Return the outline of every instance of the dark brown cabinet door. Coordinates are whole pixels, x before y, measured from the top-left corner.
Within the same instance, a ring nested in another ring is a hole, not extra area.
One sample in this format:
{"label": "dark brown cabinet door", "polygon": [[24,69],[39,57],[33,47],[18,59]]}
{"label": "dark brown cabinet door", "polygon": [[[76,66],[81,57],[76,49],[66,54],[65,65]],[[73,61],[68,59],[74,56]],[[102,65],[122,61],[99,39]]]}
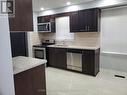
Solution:
{"label": "dark brown cabinet door", "polygon": [[55,16],[53,15],[50,16],[51,28],[51,32],[56,32],[56,27]]}
{"label": "dark brown cabinet door", "polygon": [[55,48],[48,48],[48,65],[54,67],[56,67],[55,58],[54,60],[55,54]]}
{"label": "dark brown cabinet door", "polygon": [[100,9],[90,9],[88,10],[87,11],[87,30],[90,32],[95,32],[99,31],[99,25],[100,27],[99,23],[100,13]]}
{"label": "dark brown cabinet door", "polygon": [[15,16],[13,17],[9,17],[9,21],[10,31],[33,31],[33,19],[32,4],[32,0],[15,0]]}
{"label": "dark brown cabinet door", "polygon": [[46,95],[46,85],[45,72],[45,65],[41,66],[39,66],[31,70],[32,79],[33,83],[33,90],[34,94],[32,95]]}
{"label": "dark brown cabinet door", "polygon": [[66,53],[66,49],[60,48],[55,48],[55,63],[56,63],[58,68],[65,69],[67,68],[67,60]]}
{"label": "dark brown cabinet door", "polygon": [[45,65],[42,65],[31,69],[24,72],[22,72],[18,74],[17,74],[14,76],[15,90],[16,95],[46,95],[46,86],[45,71]]}
{"label": "dark brown cabinet door", "polygon": [[99,32],[99,30],[100,22],[99,24],[100,20],[99,22],[100,16],[100,9],[94,8],[96,9],[91,9],[83,10],[75,12],[70,13],[70,31],[73,32]]}
{"label": "dark brown cabinet door", "polygon": [[94,74],[94,51],[84,51],[82,58],[83,58],[82,60],[83,64],[82,62],[83,73],[89,74],[92,75]]}
{"label": "dark brown cabinet door", "polygon": [[87,10],[81,10],[83,11],[79,11],[79,32],[87,32],[88,31],[87,28],[87,24],[88,20],[86,19],[88,19],[87,14]]}
{"label": "dark brown cabinet door", "polygon": [[74,12],[70,13],[70,32],[79,32],[80,28],[79,30],[79,15],[78,11],[76,12]]}
{"label": "dark brown cabinet door", "polygon": [[83,72],[82,70],[83,73],[91,75],[96,76],[99,71],[99,49],[97,50],[86,50],[83,52],[82,59],[82,68]]}
{"label": "dark brown cabinet door", "polygon": [[66,49],[60,48],[50,48],[49,51],[49,66],[56,67],[57,68],[66,69],[67,67],[67,60],[66,53]]}
{"label": "dark brown cabinet door", "polygon": [[50,22],[50,17],[52,16],[40,16],[37,18],[38,22],[39,23],[43,23]]}
{"label": "dark brown cabinet door", "polygon": [[18,95],[34,95],[33,92],[33,86],[31,78],[32,78],[29,71],[25,71],[27,72],[20,73],[14,76],[15,92],[15,94]]}

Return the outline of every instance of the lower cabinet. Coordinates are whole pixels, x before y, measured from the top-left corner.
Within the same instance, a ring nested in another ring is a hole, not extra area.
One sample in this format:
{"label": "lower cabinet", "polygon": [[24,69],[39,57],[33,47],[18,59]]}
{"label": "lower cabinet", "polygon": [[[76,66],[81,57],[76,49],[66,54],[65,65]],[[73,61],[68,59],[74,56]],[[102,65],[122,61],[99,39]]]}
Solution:
{"label": "lower cabinet", "polygon": [[87,50],[83,51],[82,58],[82,71],[83,73],[95,76],[98,74],[100,66],[99,68],[99,62],[100,50],[99,49],[97,50]]}
{"label": "lower cabinet", "polygon": [[45,65],[41,65],[37,67],[36,67],[20,73],[15,75],[14,76],[15,92],[16,95],[46,95],[46,86],[45,71]]}
{"label": "lower cabinet", "polygon": [[[99,68],[99,63],[100,49],[94,50],[86,50],[78,49],[74,49],[75,51],[76,52],[80,52],[82,55],[82,70],[81,74],[82,73],[90,75],[95,76],[98,74],[99,70],[100,66]],[[48,64],[49,64],[48,66],[54,67],[62,69],[67,69],[67,54],[68,50],[69,50],[71,49],[61,48],[55,48],[52,47],[48,48]],[[70,51],[73,53],[74,51]]]}
{"label": "lower cabinet", "polygon": [[52,66],[57,68],[66,69],[67,67],[67,62],[66,64],[67,60],[66,53],[66,49],[62,48],[50,48],[48,49],[49,55],[48,59],[49,57],[49,66]]}

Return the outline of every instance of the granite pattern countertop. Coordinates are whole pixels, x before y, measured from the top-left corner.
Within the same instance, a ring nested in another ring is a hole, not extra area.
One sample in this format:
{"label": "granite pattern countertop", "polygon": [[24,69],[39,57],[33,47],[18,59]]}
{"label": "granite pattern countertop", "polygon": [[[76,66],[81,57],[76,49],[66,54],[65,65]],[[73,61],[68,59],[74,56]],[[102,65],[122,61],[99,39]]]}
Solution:
{"label": "granite pattern countertop", "polygon": [[83,49],[92,50],[96,50],[100,48],[100,46],[87,46],[83,45],[85,46],[81,45],[49,45],[48,47],[63,48],[67,48],[76,49]]}
{"label": "granite pattern countertop", "polygon": [[47,60],[38,59],[29,57],[17,56],[19,57],[15,57],[12,59],[13,63],[13,71],[14,75],[22,72],[30,69],[36,67],[40,65],[42,65],[47,63]]}

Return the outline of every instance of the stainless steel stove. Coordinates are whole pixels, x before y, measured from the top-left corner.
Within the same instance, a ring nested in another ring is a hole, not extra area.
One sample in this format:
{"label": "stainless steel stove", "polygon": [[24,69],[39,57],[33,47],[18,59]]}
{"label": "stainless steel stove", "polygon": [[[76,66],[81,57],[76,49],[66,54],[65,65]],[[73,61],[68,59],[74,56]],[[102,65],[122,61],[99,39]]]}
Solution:
{"label": "stainless steel stove", "polygon": [[42,42],[42,44],[36,45],[33,46],[34,57],[37,58],[42,59],[46,59],[46,48],[48,45],[52,45],[55,44],[55,41],[51,42]]}

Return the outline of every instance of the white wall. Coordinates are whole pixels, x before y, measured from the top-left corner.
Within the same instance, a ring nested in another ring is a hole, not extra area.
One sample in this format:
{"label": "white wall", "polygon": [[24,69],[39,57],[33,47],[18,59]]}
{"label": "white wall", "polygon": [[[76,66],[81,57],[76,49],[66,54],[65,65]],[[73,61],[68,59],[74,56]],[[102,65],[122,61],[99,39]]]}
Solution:
{"label": "white wall", "polygon": [[[12,64],[11,51],[10,42],[9,31],[9,27],[7,15],[2,16],[0,12],[0,95],[14,95],[14,89],[13,74]],[[1,5],[0,7],[1,9]],[[1,3],[1,0],[0,1]]]}
{"label": "white wall", "polygon": [[38,32],[28,32],[27,35],[28,33],[27,37],[28,35],[28,55],[29,57],[33,57],[33,47],[32,49],[33,45],[40,44],[41,42],[41,40],[39,36]]}
{"label": "white wall", "polygon": [[33,12],[33,20],[34,32],[37,32],[37,15],[39,15],[35,12]]}
{"label": "white wall", "polygon": [[127,7],[125,7],[123,8],[110,9],[104,10],[102,11],[101,28],[101,54],[102,52],[101,57],[101,66],[102,68],[111,69],[122,71],[123,71],[127,72]]}
{"label": "white wall", "polygon": [[33,26],[34,30],[33,32],[29,32],[27,33],[28,35],[27,34],[28,38],[28,55],[29,57],[33,57],[33,47],[32,49],[33,45],[38,44],[40,44],[40,39],[37,27],[37,15],[39,15],[35,12],[33,12],[33,24],[34,28]]}

